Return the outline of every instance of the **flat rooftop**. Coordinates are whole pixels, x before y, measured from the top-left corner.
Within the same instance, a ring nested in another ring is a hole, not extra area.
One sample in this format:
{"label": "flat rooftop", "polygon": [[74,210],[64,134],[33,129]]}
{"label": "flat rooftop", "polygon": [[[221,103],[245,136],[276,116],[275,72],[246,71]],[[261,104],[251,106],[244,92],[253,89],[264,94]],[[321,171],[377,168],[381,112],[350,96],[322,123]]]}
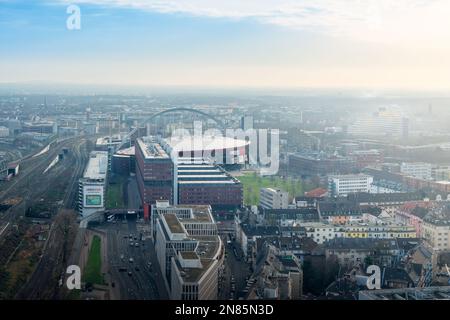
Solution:
{"label": "flat rooftop", "polygon": [[360,173],[362,174],[357,174],[339,175],[330,175],[329,178],[334,178],[343,180],[348,179],[359,179],[372,178],[372,176],[365,174]]}
{"label": "flat rooftop", "polygon": [[83,178],[93,180],[98,180],[105,179],[106,177],[108,166],[108,152],[104,151],[94,151],[90,153],[89,160],[84,172]]}
{"label": "flat rooftop", "polygon": [[181,184],[240,184],[240,181],[230,175],[225,171],[218,166],[210,165],[180,165],[177,170],[178,174],[178,183]]}
{"label": "flat rooftop", "polygon": [[175,214],[165,214],[161,216],[165,219],[165,220],[171,232],[175,234],[176,233],[185,233],[184,229]]}
{"label": "flat rooftop", "polygon": [[181,174],[183,175],[178,175],[178,179],[184,179],[182,180],[191,179],[200,178],[217,179],[222,179],[222,178],[226,179],[230,178],[225,174],[207,174],[209,175],[201,174]]}
{"label": "flat rooftop", "polygon": [[178,181],[178,184],[184,185],[191,184],[238,184],[237,182],[230,180],[187,180],[183,181]]}
{"label": "flat rooftop", "polygon": [[214,261],[217,254],[220,249],[220,245],[221,241],[219,236],[195,236],[195,240],[199,241],[197,249],[194,253],[190,252],[186,252],[181,254],[186,254],[193,257],[194,255],[198,256],[194,259],[200,259],[201,264],[202,268],[183,268],[180,264],[178,260],[176,260],[176,266],[182,276],[184,282],[198,282],[205,273],[211,266]]}
{"label": "flat rooftop", "polygon": [[196,222],[194,221],[203,222],[214,222],[214,218],[212,217],[211,208],[209,205],[187,205],[185,206],[181,205],[177,205],[178,208],[192,208],[193,218],[185,219],[181,219],[181,221],[187,221]]}
{"label": "flat rooftop", "polygon": [[163,149],[161,145],[154,140],[148,137],[144,137],[136,140],[138,146],[142,152],[146,160],[147,159],[168,159],[170,158],[166,151]]}
{"label": "flat rooftop", "polygon": [[221,150],[237,148],[241,148],[246,146],[250,144],[250,142],[244,140],[236,139],[230,137],[216,136],[191,136],[183,137],[175,136],[165,140],[175,151],[181,152],[201,151],[206,150]]}
{"label": "flat rooftop", "polygon": [[394,289],[374,290],[368,291],[370,290],[359,291],[359,300],[450,300],[450,286],[442,286],[440,287],[412,288]]}
{"label": "flat rooftop", "polygon": [[120,136],[115,135],[110,137],[109,136],[103,137],[98,138],[96,141],[96,145],[99,146],[106,146],[112,144],[118,144],[122,143],[122,137]]}
{"label": "flat rooftop", "polygon": [[115,154],[116,155],[121,155],[128,156],[135,155],[135,146],[130,147],[125,149],[118,150]]}
{"label": "flat rooftop", "polygon": [[187,259],[191,260],[200,258],[196,255],[198,254],[192,251],[181,251],[180,254],[181,255],[183,259]]}

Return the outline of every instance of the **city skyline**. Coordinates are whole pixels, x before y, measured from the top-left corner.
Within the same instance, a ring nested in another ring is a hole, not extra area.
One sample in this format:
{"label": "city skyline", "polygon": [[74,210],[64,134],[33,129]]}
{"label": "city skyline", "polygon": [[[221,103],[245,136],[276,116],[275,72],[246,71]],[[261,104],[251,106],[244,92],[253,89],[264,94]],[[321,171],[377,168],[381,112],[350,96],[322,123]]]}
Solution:
{"label": "city skyline", "polygon": [[[443,0],[425,1],[352,1],[351,5],[335,1],[248,1],[244,3],[237,1],[115,1],[35,1],[31,3],[23,1],[3,0],[0,4],[1,49],[0,54],[0,83],[40,83],[149,86],[262,87],[353,88],[428,90],[446,90],[450,81],[450,64],[445,58],[450,52],[447,42],[450,36],[446,18],[450,12],[450,4]],[[67,7],[75,3],[81,8],[81,29],[71,31],[66,29]]]}

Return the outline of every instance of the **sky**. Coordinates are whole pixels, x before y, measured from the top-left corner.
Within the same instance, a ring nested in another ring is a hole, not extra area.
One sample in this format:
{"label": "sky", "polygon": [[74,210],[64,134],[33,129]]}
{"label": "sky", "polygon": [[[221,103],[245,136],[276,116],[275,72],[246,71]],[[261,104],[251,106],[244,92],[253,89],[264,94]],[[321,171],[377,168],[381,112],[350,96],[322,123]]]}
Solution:
{"label": "sky", "polygon": [[[159,86],[272,87],[405,89],[418,90],[450,90],[450,0],[184,0],[93,0],[77,1],[55,0],[0,0],[0,83],[50,83]],[[70,15],[66,11],[70,4],[76,4],[80,9],[81,30],[67,30],[66,22]]]}

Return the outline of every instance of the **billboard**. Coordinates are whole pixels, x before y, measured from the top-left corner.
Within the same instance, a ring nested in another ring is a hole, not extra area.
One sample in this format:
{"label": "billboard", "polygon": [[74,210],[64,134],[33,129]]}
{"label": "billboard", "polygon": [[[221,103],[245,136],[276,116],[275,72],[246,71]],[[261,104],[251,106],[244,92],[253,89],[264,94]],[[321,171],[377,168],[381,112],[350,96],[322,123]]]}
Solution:
{"label": "billboard", "polygon": [[84,198],[83,205],[84,207],[91,208],[102,208],[104,205],[104,201],[103,197],[104,193],[104,187],[102,186],[84,186],[83,191]]}
{"label": "billboard", "polygon": [[86,195],[86,205],[89,206],[97,206],[101,205],[102,199],[101,195]]}

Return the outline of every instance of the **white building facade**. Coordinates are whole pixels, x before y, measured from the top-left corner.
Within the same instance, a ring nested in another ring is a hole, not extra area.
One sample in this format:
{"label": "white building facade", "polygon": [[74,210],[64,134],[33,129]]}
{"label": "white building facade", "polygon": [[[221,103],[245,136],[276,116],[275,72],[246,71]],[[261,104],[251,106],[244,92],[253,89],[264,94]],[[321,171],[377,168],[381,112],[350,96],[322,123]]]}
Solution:
{"label": "white building facade", "polygon": [[328,191],[331,196],[340,197],[344,197],[349,194],[356,193],[369,193],[371,189],[373,182],[373,177],[368,175],[360,174],[354,174],[352,175],[334,175],[328,177]]}
{"label": "white building facade", "polygon": [[415,163],[407,162],[409,163],[404,162],[403,164],[402,162],[400,169],[401,173],[405,174],[405,175],[425,180],[431,180],[432,178],[432,166],[430,163],[414,162]]}
{"label": "white building facade", "polygon": [[260,193],[260,205],[265,209],[287,209],[289,205],[289,193],[279,189],[267,188],[261,188]]}

